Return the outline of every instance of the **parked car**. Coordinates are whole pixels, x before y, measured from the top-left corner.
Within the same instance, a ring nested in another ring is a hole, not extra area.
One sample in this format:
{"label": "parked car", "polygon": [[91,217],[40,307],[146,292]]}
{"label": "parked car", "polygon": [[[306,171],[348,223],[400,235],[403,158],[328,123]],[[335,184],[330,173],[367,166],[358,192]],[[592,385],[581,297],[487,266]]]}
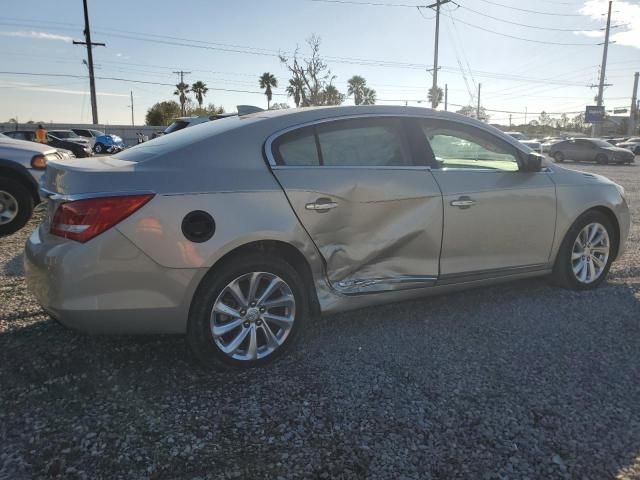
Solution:
{"label": "parked car", "polygon": [[556,143],[561,141],[564,139],[561,137],[546,137],[540,141],[541,147],[541,151],[542,153],[546,153],[550,151],[551,147]]}
{"label": "parked car", "polygon": [[594,162],[602,164],[611,163],[632,163],[634,160],[634,154],[626,149],[613,146],[604,140],[593,138],[583,138],[579,139],[570,139],[554,144],[549,151],[549,155],[554,158],[556,162],[562,162],[568,159],[575,161]]}
{"label": "parked car", "polygon": [[215,120],[217,120],[234,116],[242,116],[265,111],[261,108],[249,105],[237,105],[237,112],[229,113],[221,113],[213,115],[182,117],[180,117],[174,120],[163,132],[154,134],[154,138],[171,133],[200,124]]}
{"label": "parked car", "polygon": [[183,333],[195,354],[205,363],[220,366],[258,366],[281,355],[316,314],[336,312],[527,277],[551,275],[560,286],[582,290],[600,285],[614,260],[623,252],[631,220],[622,187],[603,177],[561,168],[491,126],[454,113],[412,107],[354,106],[267,112],[209,122],[127,149],[105,161],[95,158],[84,161],[82,170],[65,161],[50,162],[43,180],[50,214],[27,242],[25,257],[28,286],[45,310],[65,325],[91,332]]}
{"label": "parked car", "polygon": [[126,147],[122,138],[117,135],[113,134],[103,134],[95,138],[95,143],[93,149],[94,153],[102,153],[106,152],[111,153],[116,153],[122,150]]}
{"label": "parked car", "polygon": [[539,141],[530,139],[525,135],[519,132],[505,132],[506,134],[522,143],[522,144],[527,146],[536,152],[543,153],[541,144]]}
{"label": "parked car", "polygon": [[[49,145],[58,149],[62,149],[72,151],[75,157],[81,158],[91,156],[92,154],[91,148],[87,145],[83,145],[79,143],[61,139],[49,133],[47,136]],[[6,136],[16,139],[36,142],[35,133],[34,131],[24,131],[18,130],[16,131],[10,131],[4,132]]]}
{"label": "parked car", "polygon": [[91,147],[91,143],[90,140],[84,137],[80,136],[71,130],[52,130],[48,132],[50,135],[62,140],[68,141],[80,144],[84,147]]}
{"label": "parked car", "polygon": [[632,151],[636,155],[640,155],[640,137],[634,137],[627,139],[622,142],[617,143],[616,147],[624,148]]}
{"label": "parked car", "polygon": [[609,143],[614,146],[618,146],[619,143],[624,142],[630,137],[624,137],[616,138],[612,137],[608,138],[603,137],[603,139],[607,141]]}
{"label": "parked car", "polygon": [[40,201],[38,189],[38,182],[45,168],[48,161],[62,159],[62,155],[50,146],[14,139],[0,133],[0,236],[11,234],[22,228],[30,220],[34,208]]}
{"label": "parked car", "polygon": [[71,130],[78,135],[85,138],[93,140],[97,137],[106,134],[103,132],[98,130],[92,129],[76,128],[72,128]]}

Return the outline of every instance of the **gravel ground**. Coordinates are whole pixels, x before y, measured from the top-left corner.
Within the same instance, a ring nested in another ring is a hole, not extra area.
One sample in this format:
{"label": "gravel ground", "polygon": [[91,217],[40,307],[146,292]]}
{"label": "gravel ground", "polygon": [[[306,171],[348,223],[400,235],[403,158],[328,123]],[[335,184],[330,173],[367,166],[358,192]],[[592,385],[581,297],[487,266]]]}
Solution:
{"label": "gravel ground", "polygon": [[47,317],[26,290],[21,268],[23,243],[36,221],[21,233],[0,241],[0,478],[120,478],[124,479],[213,478],[393,478],[471,478],[475,479],[538,478],[640,478],[640,200],[640,167],[580,165],[581,169],[604,174],[626,187],[635,219],[626,255],[613,267],[609,282],[594,292],[579,293],[552,288],[543,280],[531,280],[323,318],[289,356],[264,369],[222,375],[201,370],[189,356],[181,337],[91,337],[65,329]]}

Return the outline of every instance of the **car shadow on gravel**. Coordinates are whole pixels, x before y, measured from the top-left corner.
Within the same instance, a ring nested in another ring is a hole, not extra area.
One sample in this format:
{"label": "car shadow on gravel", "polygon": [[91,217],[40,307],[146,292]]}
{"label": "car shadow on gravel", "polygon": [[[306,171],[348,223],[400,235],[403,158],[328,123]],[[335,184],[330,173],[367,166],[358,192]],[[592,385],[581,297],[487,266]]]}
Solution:
{"label": "car shadow on gravel", "polygon": [[631,286],[612,282],[593,292],[575,292],[550,288],[544,280],[531,280],[334,315],[315,322],[290,354],[263,369],[219,373],[202,368],[192,359],[181,336],[123,337],[88,336],[64,328],[49,319],[0,333],[0,425],[0,433],[10,451],[21,451],[35,476],[46,473],[54,459],[92,476],[109,476],[126,470],[132,478],[156,473],[158,478],[205,476],[212,471],[231,477],[262,478],[396,477],[401,473],[408,478],[607,478],[639,471],[640,429],[640,305]]}
{"label": "car shadow on gravel", "polygon": [[10,276],[24,276],[24,263],[23,265],[24,258],[24,254],[22,253],[15,256],[10,260],[4,264],[3,269],[3,274]]}

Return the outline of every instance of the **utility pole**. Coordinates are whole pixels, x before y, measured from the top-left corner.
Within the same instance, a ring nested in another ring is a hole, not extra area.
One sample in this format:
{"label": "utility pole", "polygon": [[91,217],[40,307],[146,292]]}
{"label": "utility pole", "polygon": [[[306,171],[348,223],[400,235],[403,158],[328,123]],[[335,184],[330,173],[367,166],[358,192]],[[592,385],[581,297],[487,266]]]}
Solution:
{"label": "utility pole", "polygon": [[527,124],[527,115],[528,111],[526,105],[525,107],[525,118],[524,116],[525,121],[524,122],[526,126]]}
{"label": "utility pole", "polygon": [[84,14],[85,28],[84,30],[85,42],[73,41],[73,45],[86,45],[87,49],[88,64],[89,72],[90,88],[93,124],[98,125],[98,116],[96,92],[95,85],[94,68],[92,52],[92,46],[106,46],[105,43],[91,43],[91,37],[87,2],[88,0],[83,0]]}
{"label": "utility pole", "polygon": [[480,120],[480,114],[481,96],[481,83],[479,83],[478,86],[478,92],[477,109],[476,114],[477,112],[477,119]]}
{"label": "utility pole", "polygon": [[[610,0],[608,6],[608,13],[606,27],[605,37],[602,61],[600,72],[600,76],[597,99],[597,106],[603,106],[603,92],[605,84],[606,67],[608,51],[610,32],[612,1]],[[598,136],[601,130],[601,123],[594,123],[592,126],[592,136]]]}
{"label": "utility pole", "polygon": [[509,114],[509,128],[513,127],[512,126],[512,114]]}
{"label": "utility pole", "polygon": [[444,110],[447,111],[448,109],[448,84],[445,84],[444,103]]}
{"label": "utility pole", "polygon": [[135,126],[134,115],[134,110],[133,93],[131,89],[130,94],[130,98],[131,118],[132,126]]}
{"label": "utility pole", "polygon": [[[183,84],[184,82],[184,75],[187,75],[192,73],[190,72],[186,72],[181,70],[179,71],[175,71],[172,73],[179,75],[180,75],[180,84]],[[184,116],[186,114],[184,106],[181,101],[181,114]]]}
{"label": "utility pole", "polygon": [[638,115],[637,97],[638,89],[638,85],[640,73],[635,71],[634,78],[634,85],[632,95],[632,100],[630,112],[630,116],[628,126],[628,135],[632,137],[635,133],[636,123]]}
{"label": "utility pole", "polygon": [[432,107],[434,110],[437,106],[438,95],[437,94],[437,86],[438,62],[438,54],[439,30],[440,6],[444,4],[448,3],[452,0],[436,0],[436,2],[426,7],[433,9],[435,6],[436,14],[436,26],[435,31],[434,54],[433,80],[432,89]]}

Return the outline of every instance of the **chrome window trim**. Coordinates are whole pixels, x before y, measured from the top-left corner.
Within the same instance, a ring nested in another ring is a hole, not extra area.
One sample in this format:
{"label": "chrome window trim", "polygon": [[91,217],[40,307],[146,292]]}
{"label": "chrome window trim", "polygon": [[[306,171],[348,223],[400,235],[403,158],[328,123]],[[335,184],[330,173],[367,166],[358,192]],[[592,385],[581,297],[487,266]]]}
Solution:
{"label": "chrome window trim", "polygon": [[[273,144],[279,137],[292,131],[321,124],[343,120],[370,118],[397,118],[401,119],[406,118],[438,120],[437,116],[429,115],[430,111],[422,115],[417,114],[387,113],[376,114],[368,113],[354,115],[337,116],[314,120],[302,123],[279,130],[268,136],[264,144],[264,154],[271,169],[292,168],[327,168],[327,166],[306,166],[278,165],[273,155],[272,148]],[[430,170],[432,166],[416,166],[403,166],[399,167],[387,166],[333,166],[333,168],[378,168],[376,169],[387,168],[419,169],[423,170],[428,168]],[[493,132],[475,125],[471,125],[452,119],[446,119],[446,121],[456,123],[465,126],[470,126],[482,130],[491,135],[498,136]],[[530,153],[516,145],[510,144],[517,150],[525,154]]]}

